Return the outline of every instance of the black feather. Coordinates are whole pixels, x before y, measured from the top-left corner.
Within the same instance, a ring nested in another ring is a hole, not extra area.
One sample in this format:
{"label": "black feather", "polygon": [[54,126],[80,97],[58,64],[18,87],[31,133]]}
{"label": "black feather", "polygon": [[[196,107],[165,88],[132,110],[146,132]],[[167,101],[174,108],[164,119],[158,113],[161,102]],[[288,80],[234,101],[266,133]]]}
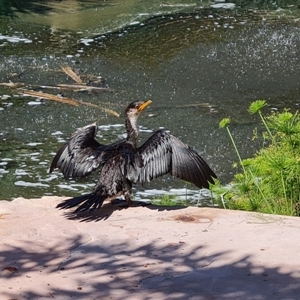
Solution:
{"label": "black feather", "polygon": [[96,124],[92,124],[79,129],[70,138],[59,150],[53,160],[50,169],[50,173],[56,168],[60,169],[66,178],[71,177],[83,177],[98,169],[100,174],[99,179],[92,193],[85,195],[69,199],[58,205],[59,208],[71,208],[79,205],[75,212],[81,212],[86,210],[100,208],[105,200],[112,200],[123,194],[129,205],[131,204],[130,195],[132,184],[139,182],[143,184],[163,175],[168,173],[183,180],[190,182],[201,188],[208,188],[210,183],[214,183],[215,174],[208,165],[198,153],[165,130],[158,130],[141,146],[137,147],[138,134],[136,122],[139,114],[150,102],[148,101],[135,101],[128,106],[125,112],[126,116],[125,122],[127,133],[127,138],[109,145],[105,145],[101,144],[95,140],[97,128]]}

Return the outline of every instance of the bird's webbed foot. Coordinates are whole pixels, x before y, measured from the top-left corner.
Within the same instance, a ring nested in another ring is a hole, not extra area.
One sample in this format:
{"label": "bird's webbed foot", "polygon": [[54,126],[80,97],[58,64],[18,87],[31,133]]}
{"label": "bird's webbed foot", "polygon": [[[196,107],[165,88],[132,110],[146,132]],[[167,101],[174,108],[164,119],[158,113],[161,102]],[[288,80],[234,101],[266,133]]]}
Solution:
{"label": "bird's webbed foot", "polygon": [[120,207],[129,207],[133,206],[133,202],[130,197],[130,194],[128,193],[124,193],[125,201],[122,199],[117,198],[113,200],[112,199],[112,204],[117,206]]}
{"label": "bird's webbed foot", "polygon": [[113,205],[116,205],[120,207],[131,207],[146,206],[151,204],[151,203],[150,199],[148,202],[147,200],[143,201],[132,201],[129,193],[126,193],[125,195],[124,193],[125,201],[120,199],[114,199],[112,202]]}

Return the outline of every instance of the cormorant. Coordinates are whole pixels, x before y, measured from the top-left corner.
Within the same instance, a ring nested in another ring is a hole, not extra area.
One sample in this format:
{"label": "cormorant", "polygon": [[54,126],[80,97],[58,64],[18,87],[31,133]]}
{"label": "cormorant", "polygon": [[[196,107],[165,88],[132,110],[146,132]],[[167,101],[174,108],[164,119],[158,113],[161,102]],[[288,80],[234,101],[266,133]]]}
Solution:
{"label": "cormorant", "polygon": [[137,182],[144,183],[168,173],[183,180],[190,182],[201,188],[209,188],[209,183],[214,183],[215,174],[197,152],[166,131],[161,129],[157,131],[141,146],[137,147],[138,137],[138,133],[137,120],[140,114],[152,101],[149,100],[145,101],[135,101],[128,105],[125,111],[125,123],[127,134],[127,138],[108,145],[101,144],[95,140],[97,128],[95,123],[84,127],[77,130],[65,144],[59,150],[53,160],[50,169],[51,173],[56,167],[61,170],[65,178],[74,177],[84,177],[99,168],[100,177],[92,193],[73,198],[66,200],[58,205],[59,208],[70,208],[79,205],[75,213],[89,210],[99,209],[105,200],[112,200],[123,194],[129,206],[132,204],[130,197],[132,184]]}

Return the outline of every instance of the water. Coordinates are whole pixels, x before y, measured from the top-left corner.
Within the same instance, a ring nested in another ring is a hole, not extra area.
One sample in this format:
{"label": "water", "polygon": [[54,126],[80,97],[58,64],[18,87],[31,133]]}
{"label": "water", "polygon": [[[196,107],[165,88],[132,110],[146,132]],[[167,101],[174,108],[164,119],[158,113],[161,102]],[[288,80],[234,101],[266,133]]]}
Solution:
{"label": "water", "polygon": [[[226,132],[218,128],[219,121],[225,117],[232,117],[233,123],[231,129],[243,158],[253,154],[260,145],[260,141],[252,142],[252,131],[258,124],[258,118],[249,115],[246,110],[250,103],[257,99],[266,99],[269,104],[267,111],[289,107],[294,110],[298,108],[300,89],[300,44],[299,9],[295,6],[286,8],[278,2],[275,7],[262,7],[269,10],[248,11],[244,10],[212,10],[205,1],[202,9],[192,1],[170,2],[160,6],[160,1],[127,1],[122,5],[115,1],[107,1],[102,3],[75,1],[51,2],[46,10],[34,6],[32,1],[27,1],[27,14],[14,10],[12,19],[6,16],[0,19],[0,83],[19,83],[18,87],[0,86],[0,199],[12,199],[19,196],[28,197],[40,197],[44,195],[74,196],[92,190],[98,174],[86,179],[65,181],[59,172],[48,174],[48,169],[55,152],[75,129],[95,121],[100,125],[99,140],[109,143],[119,139],[124,133],[123,117],[118,118],[104,111],[83,105],[76,107],[69,105],[22,95],[22,89],[42,91],[100,105],[121,113],[128,103],[136,99],[152,99],[153,103],[140,118],[142,140],[161,126],[198,150],[209,163],[224,184],[230,182],[233,175],[232,164],[237,159]],[[143,187],[137,186],[134,192],[137,199],[167,192],[198,201],[199,190],[169,176]],[[68,64],[86,82],[111,89],[106,92],[87,92],[72,90],[59,90],[41,87],[75,82],[60,69]],[[235,2],[236,6],[244,4]]]}

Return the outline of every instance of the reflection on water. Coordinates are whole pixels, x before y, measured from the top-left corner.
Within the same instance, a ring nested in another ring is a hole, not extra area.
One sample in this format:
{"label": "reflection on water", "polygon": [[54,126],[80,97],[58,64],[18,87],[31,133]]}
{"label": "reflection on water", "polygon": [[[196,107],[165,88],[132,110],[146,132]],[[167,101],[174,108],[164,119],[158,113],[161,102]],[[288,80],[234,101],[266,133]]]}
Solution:
{"label": "reflection on water", "polygon": [[0,15],[6,15],[11,17],[15,17],[21,14],[29,14],[31,13],[40,15],[44,15],[64,13],[73,13],[77,11],[95,8],[96,9],[99,8],[113,5],[117,1],[111,0],[78,0],[80,1],[72,0],[61,0],[63,1],[51,0],[45,1],[45,2],[37,0],[21,0],[23,1],[15,0],[0,0]]}
{"label": "reflection on water", "polygon": [[[158,6],[159,1],[153,1],[153,6],[144,8],[148,14],[135,19],[148,1],[127,1],[124,11],[125,16],[111,26],[117,30],[103,34],[102,27],[92,21],[87,32],[54,27],[37,22],[39,17],[34,14],[20,15],[20,19],[9,22],[5,19],[0,20],[0,84],[0,103],[0,199],[11,199],[18,196],[37,197],[44,195],[57,195],[72,196],[91,191],[97,179],[97,173],[88,179],[65,181],[59,171],[48,175],[47,170],[56,151],[75,129],[95,121],[100,125],[99,140],[105,143],[113,142],[124,134],[123,119],[84,105],[74,106],[22,95],[22,89],[40,91],[101,105],[121,113],[128,103],[137,99],[152,99],[153,103],[140,118],[142,128],[141,139],[147,138],[151,132],[161,127],[167,128],[175,135],[198,150],[209,163],[225,184],[232,178],[232,163],[237,160],[226,133],[217,127],[221,119],[229,116],[233,118],[232,132],[243,157],[251,156],[260,145],[260,141],[251,142],[252,132],[259,121],[245,112],[250,102],[259,98],[267,100],[270,106],[267,112],[285,107],[298,108],[300,89],[300,33],[297,7],[292,15],[282,14],[275,7],[273,12],[259,11],[253,13],[231,10],[215,10],[208,7],[200,9],[190,1],[181,1],[185,6],[176,5],[171,1],[162,7]],[[165,177],[144,187],[137,186],[134,192],[137,198],[157,194],[157,190],[169,191],[173,188],[184,197],[180,189],[186,190],[189,198],[198,200],[198,191],[191,186],[185,187],[185,183],[169,177]],[[111,91],[105,92],[53,88],[59,84],[75,82],[60,69],[67,64],[80,75],[84,83],[93,84],[98,80],[101,86],[109,87]],[[90,6],[75,9],[79,16],[95,9],[94,2],[80,1]],[[183,12],[155,17],[155,13],[165,12],[169,9],[194,10],[189,13]],[[118,4],[113,1],[105,1],[110,10]],[[62,4],[50,2],[58,7],[65,5],[70,1],[62,1]],[[131,23],[133,19],[139,23],[131,26],[120,26]],[[128,18],[129,5],[134,8]],[[121,8],[117,7],[115,14],[120,15]],[[108,11],[99,4],[98,10]],[[239,7],[240,2],[232,1]]]}

